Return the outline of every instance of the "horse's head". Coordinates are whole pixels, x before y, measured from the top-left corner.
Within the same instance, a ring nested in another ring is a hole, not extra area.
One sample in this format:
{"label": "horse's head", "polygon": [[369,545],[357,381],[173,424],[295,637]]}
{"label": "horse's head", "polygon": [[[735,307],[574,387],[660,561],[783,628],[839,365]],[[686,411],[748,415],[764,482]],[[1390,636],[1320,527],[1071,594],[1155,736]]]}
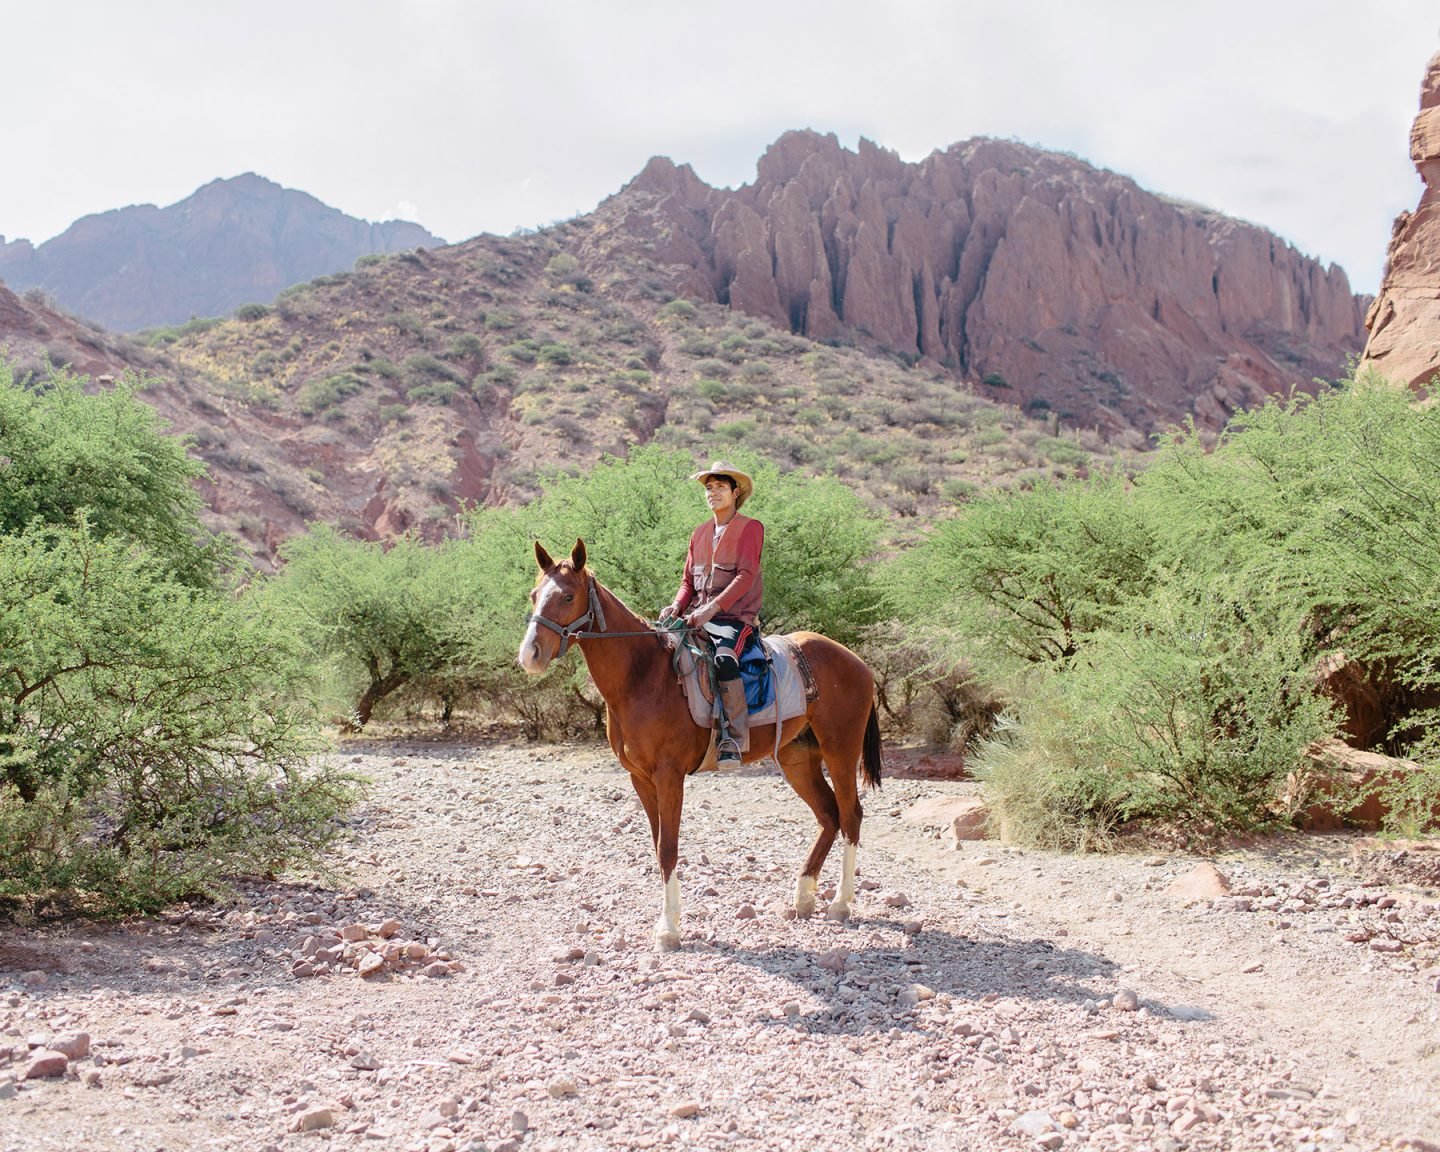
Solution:
{"label": "horse's head", "polygon": [[530,595],[531,612],[527,619],[527,628],[518,653],[518,662],[525,671],[537,675],[544,672],[552,660],[565,654],[573,634],[591,627],[593,611],[590,575],[585,569],[586,552],[583,540],[577,540],[570,556],[557,562],[537,540],[534,553],[540,571]]}

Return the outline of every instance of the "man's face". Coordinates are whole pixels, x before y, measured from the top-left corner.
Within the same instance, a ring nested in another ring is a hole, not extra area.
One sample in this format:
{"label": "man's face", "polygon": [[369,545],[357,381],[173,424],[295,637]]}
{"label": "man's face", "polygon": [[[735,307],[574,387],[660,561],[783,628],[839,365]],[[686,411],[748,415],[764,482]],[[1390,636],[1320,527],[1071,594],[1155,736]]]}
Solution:
{"label": "man's face", "polygon": [[724,516],[734,511],[736,490],[727,478],[713,477],[705,481],[706,502],[712,513]]}

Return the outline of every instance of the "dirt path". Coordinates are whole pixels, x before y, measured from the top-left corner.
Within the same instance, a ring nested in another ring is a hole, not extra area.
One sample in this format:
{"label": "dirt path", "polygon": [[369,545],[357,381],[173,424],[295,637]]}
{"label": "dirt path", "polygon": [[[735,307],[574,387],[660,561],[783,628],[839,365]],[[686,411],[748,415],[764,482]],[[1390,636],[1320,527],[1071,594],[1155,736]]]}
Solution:
{"label": "dirt path", "polygon": [[[1351,839],[1299,840],[1215,861],[1231,882],[1231,896],[1186,903],[1170,887],[1199,863],[1194,858],[1061,858],[954,840],[925,823],[919,803],[973,791],[971,784],[895,779],[868,800],[857,914],[849,924],[786,919],[796,870],[813,834],[809,815],[772,770],[690,781],[683,832],[684,948],[656,956],[650,938],[660,900],[644,819],[622,772],[598,749],[358,745],[344,757],[376,781],[331,885],[250,887],[240,904],[118,926],[6,927],[0,947],[0,1149],[137,1149],[632,1149],[663,1145],[747,1149],[1440,1149],[1440,947],[1435,892],[1403,881],[1431,877],[1395,849],[1357,856]],[[823,879],[838,879],[838,851]]]}

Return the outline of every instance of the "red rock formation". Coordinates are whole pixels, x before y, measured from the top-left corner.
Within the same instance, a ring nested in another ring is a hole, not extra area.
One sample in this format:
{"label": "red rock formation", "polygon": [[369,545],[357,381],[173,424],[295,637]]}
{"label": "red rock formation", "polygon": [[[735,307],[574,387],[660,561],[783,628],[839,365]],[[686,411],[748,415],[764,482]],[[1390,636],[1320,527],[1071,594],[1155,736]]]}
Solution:
{"label": "red rock formation", "polygon": [[1201,424],[1219,428],[1233,411],[1294,387],[1310,387],[1315,376],[1337,378],[1361,344],[1363,303],[1352,294],[1343,270],[1322,267],[1263,229],[1153,196],[1125,178],[1068,157],[996,140],[971,140],[911,164],[865,140],[851,153],[831,135],[794,131],[781,137],[760,160],[755,182],[732,192],[709,189],[688,170],[658,159],[597,213],[607,222],[590,254],[599,258],[623,236],[640,241],[668,270],[674,290],[721,302],[819,340],[851,338],[946,365],[982,385],[993,398],[1055,411],[1065,423],[1153,431],[1193,414]]}
{"label": "red rock formation", "polygon": [[1440,368],[1440,52],[1429,60],[1421,91],[1420,108],[1410,133],[1410,155],[1425,185],[1417,210],[1400,214],[1393,227],[1381,289],[1365,320],[1369,333],[1361,366],[1371,366],[1386,378],[1412,387],[1429,386]]}

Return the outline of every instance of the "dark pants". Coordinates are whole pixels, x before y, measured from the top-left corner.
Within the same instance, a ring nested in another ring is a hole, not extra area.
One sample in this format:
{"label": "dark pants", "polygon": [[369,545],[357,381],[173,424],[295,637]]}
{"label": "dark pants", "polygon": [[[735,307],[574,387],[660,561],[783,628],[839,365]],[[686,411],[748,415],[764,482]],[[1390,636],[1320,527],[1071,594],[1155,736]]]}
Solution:
{"label": "dark pants", "polygon": [[720,615],[715,617],[703,627],[714,654],[717,679],[722,682],[738,679],[740,675],[739,659],[753,631],[753,626],[736,617]]}

